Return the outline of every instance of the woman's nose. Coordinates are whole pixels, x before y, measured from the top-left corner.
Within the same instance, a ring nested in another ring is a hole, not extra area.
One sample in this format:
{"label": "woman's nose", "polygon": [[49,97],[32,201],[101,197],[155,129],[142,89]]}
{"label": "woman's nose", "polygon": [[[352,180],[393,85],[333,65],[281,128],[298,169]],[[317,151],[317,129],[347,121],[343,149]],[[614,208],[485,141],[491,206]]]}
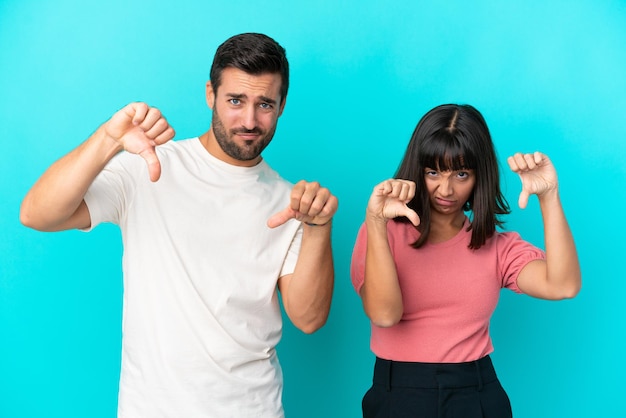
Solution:
{"label": "woman's nose", "polygon": [[447,178],[443,178],[439,185],[439,191],[442,196],[449,196],[453,194],[453,190],[452,185],[449,178],[445,177]]}

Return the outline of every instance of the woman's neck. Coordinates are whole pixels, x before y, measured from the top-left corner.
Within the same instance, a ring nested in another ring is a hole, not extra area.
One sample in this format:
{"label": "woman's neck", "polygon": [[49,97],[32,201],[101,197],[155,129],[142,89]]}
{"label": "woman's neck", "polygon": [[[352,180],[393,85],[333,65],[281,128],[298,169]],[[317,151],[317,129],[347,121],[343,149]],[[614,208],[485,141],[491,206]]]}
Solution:
{"label": "woman's neck", "polygon": [[439,214],[433,211],[431,214],[430,229],[428,241],[430,243],[437,243],[444,242],[456,236],[463,227],[466,217],[464,212],[460,212],[452,215],[445,215]]}

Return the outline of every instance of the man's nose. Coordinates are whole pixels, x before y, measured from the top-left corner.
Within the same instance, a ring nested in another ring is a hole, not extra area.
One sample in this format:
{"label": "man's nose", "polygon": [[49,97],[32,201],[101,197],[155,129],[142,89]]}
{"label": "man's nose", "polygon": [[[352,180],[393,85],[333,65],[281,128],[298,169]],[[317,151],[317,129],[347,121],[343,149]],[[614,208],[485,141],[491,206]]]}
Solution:
{"label": "man's nose", "polygon": [[242,111],[241,122],[242,126],[246,129],[251,130],[257,127],[256,108],[253,106],[248,106]]}

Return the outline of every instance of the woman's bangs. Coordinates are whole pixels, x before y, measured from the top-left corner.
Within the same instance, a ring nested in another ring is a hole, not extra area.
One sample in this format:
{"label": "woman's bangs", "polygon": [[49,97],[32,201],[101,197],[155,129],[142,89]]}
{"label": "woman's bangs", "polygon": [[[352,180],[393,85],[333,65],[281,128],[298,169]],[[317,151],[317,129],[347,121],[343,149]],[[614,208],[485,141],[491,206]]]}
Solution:
{"label": "woman's bangs", "polygon": [[476,159],[471,150],[463,146],[464,144],[448,132],[439,131],[429,139],[423,142],[420,151],[420,163],[422,167],[426,167],[442,171],[454,171],[476,169]]}

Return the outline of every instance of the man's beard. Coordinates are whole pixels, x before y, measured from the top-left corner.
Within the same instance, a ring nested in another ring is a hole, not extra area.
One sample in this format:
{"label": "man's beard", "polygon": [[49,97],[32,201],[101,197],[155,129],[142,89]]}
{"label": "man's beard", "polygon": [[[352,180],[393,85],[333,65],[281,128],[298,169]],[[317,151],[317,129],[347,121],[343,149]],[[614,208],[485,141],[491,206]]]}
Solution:
{"label": "man's beard", "polygon": [[[265,132],[259,128],[255,128],[248,130],[244,128],[232,129],[229,135],[226,131],[216,111],[213,111],[212,126],[213,132],[216,139],[222,150],[229,156],[234,159],[241,161],[248,161],[253,160],[258,157],[271,141],[275,132],[276,124],[269,131]],[[252,133],[262,135],[259,139],[249,144],[245,141],[243,146],[239,146],[230,138],[237,133]]]}

